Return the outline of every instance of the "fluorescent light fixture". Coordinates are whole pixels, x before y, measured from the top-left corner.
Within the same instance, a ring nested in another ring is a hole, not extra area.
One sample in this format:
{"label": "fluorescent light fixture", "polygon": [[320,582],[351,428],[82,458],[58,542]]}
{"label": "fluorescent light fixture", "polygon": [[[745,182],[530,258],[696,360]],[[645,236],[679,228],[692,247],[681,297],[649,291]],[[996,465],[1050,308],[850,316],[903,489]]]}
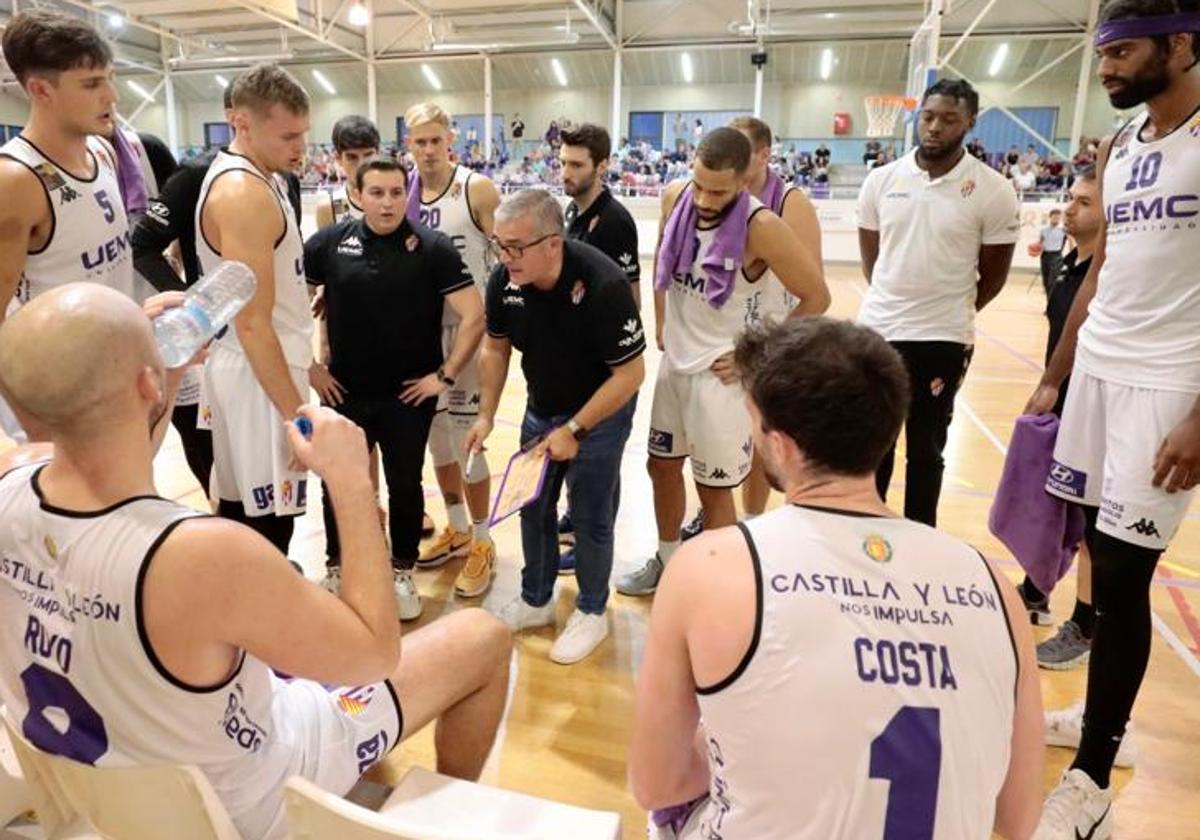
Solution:
{"label": "fluorescent light fixture", "polygon": [[834,19],[838,17],[838,13],[834,12],[827,12],[823,14],[825,19]]}
{"label": "fluorescent light fixture", "polygon": [[119,30],[123,28],[125,24],[125,20],[121,14],[115,11],[107,13],[107,23],[110,28],[115,30]]}
{"label": "fluorescent light fixture", "polygon": [[365,27],[370,21],[370,15],[369,11],[364,3],[360,1],[351,5],[348,15],[348,20],[351,25],[359,27]]}
{"label": "fluorescent light fixture", "polygon": [[822,52],[820,60],[820,75],[823,80],[828,80],[832,71],[834,60],[832,49],[826,47]]}
{"label": "fluorescent light fixture", "polygon": [[569,84],[563,66],[557,58],[551,58],[551,65],[554,75],[560,86],[566,87]]}
{"label": "fluorescent light fixture", "polygon": [[131,79],[127,81],[128,87],[148,102],[155,102],[154,98],[149,91],[136,81]]}
{"label": "fluorescent light fixture", "polygon": [[428,64],[421,64],[421,70],[423,75],[430,85],[436,90],[441,91],[442,89],[442,84],[432,67]]}
{"label": "fluorescent light fixture", "polygon": [[331,95],[336,95],[337,91],[329,80],[320,70],[314,69],[311,74],[324,90]]}
{"label": "fluorescent light fixture", "polygon": [[1007,56],[1009,47],[1007,43],[1002,43],[997,48],[992,58],[988,68],[988,75],[994,77],[999,73],[1003,66]]}
{"label": "fluorescent light fixture", "polygon": [[219,85],[223,90],[228,88],[230,83],[226,77],[216,73],[215,79]]}
{"label": "fluorescent light fixture", "polygon": [[694,69],[690,54],[684,52],[681,56],[681,65],[684,81],[689,84],[693,82],[694,78]]}

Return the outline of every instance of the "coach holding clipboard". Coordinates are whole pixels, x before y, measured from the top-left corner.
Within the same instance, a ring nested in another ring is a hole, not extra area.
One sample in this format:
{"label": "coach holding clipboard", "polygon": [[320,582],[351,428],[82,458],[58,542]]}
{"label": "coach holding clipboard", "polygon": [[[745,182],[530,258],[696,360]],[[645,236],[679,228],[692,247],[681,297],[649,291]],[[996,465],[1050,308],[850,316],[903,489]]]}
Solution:
{"label": "coach holding clipboard", "polygon": [[561,664],[575,663],[590,654],[608,635],[606,608],[613,554],[613,490],[635,409],[632,400],[643,380],[645,340],[641,320],[622,270],[601,252],[583,243],[563,239],[564,218],[557,200],[546,191],[530,189],[511,196],[496,211],[492,251],[500,264],[491,274],[485,297],[487,328],[480,359],[482,393],[479,418],[466,437],[468,449],[479,450],[491,431],[513,348],[520,350],[529,396],[519,438],[523,447],[541,436],[552,460],[541,495],[520,513],[524,559],[521,594],[501,609],[498,616],[514,631],[555,624],[553,594],[559,563],[556,507],[564,481],[569,485],[575,521],[578,595],[576,608],[551,649],[551,659]]}

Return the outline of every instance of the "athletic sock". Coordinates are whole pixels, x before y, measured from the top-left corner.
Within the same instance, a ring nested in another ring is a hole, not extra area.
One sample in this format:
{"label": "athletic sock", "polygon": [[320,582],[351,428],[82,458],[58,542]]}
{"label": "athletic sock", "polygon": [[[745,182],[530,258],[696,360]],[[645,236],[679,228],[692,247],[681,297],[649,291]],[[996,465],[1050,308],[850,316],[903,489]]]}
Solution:
{"label": "athletic sock", "polygon": [[1070,620],[1074,622],[1080,629],[1083,636],[1090,639],[1094,632],[1096,617],[1094,605],[1076,599],[1074,610]]}
{"label": "athletic sock", "polygon": [[487,518],[473,523],[473,538],[477,541],[490,541],[490,528]]}
{"label": "athletic sock", "polygon": [[1102,789],[1109,788],[1111,779],[1111,769],[1120,746],[1122,736],[1091,737],[1085,718],[1079,749],[1070,769],[1081,769]]}
{"label": "athletic sock", "polygon": [[658,557],[665,566],[681,544],[680,540],[670,541],[659,540],[658,547]]}
{"label": "athletic sock", "polygon": [[449,524],[455,531],[462,532],[467,532],[470,527],[470,523],[467,510],[465,503],[460,502],[452,505],[447,505],[447,515]]}

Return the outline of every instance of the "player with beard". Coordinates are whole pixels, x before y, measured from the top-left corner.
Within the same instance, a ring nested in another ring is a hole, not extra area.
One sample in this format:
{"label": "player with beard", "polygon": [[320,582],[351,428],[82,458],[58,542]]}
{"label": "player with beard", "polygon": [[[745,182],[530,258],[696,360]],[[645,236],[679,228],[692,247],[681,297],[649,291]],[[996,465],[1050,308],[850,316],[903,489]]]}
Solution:
{"label": "player with beard", "polygon": [[658,535],[658,550],[640,568],[619,578],[616,589],[627,596],[653,594],[664,567],[678,548],[686,501],[682,461],[690,457],[693,479],[710,527],[724,527],[737,521],[732,490],[749,474],[753,451],[749,421],[733,360],[733,344],[746,326],[759,320],[755,308],[759,290],[769,270],[798,301],[791,315],[821,314],[831,301],[819,264],[786,223],[747,192],[752,152],[750,141],[738,130],[722,126],[706,135],[698,148],[691,182],[674,182],[664,190],[655,275],[656,338],[664,354],[655,385],[648,449]]}
{"label": "player with beard", "polygon": [[[568,238],[584,242],[600,250],[620,267],[628,279],[635,305],[640,311],[640,265],[636,223],[628,210],[604,185],[611,153],[611,140],[605,128],[591,124],[585,124],[563,132],[559,155],[564,193],[572,199],[565,211]],[[573,544],[574,536],[570,508],[559,521],[560,541]],[[560,573],[567,574],[575,569],[575,552],[571,548],[560,556]],[[620,474],[614,489],[613,514],[615,518],[619,506]],[[636,409],[637,393],[632,399]]]}
{"label": "player with beard", "polygon": [[1194,69],[1200,57],[1200,4],[1195,0],[1113,0],[1104,7],[1094,41],[1100,58],[1098,73],[1114,108],[1146,107],[1100,148],[1097,163],[1105,222],[1088,275],[1080,287],[1057,348],[1025,410],[1030,413],[1050,411],[1069,372],[1071,379],[1047,491],[1084,506],[1090,522],[1085,537],[1092,560],[1096,616],[1078,754],[1047,801],[1035,840],[1105,840],[1113,833],[1111,771],[1149,661],[1152,630],[1150,585],[1158,561],[1184,518],[1200,475],[1200,291],[1193,269],[1200,250],[1200,231],[1192,222],[1200,207],[1200,78]]}
{"label": "player with beard", "polygon": [[[876,330],[902,355],[909,373],[912,396],[905,425],[907,454],[904,513],[909,518],[935,526],[944,466],[943,453],[956,397],[973,354],[975,313],[997,296],[1006,282],[1019,229],[1019,209],[1015,193],[1001,175],[966,152],[962,142],[975,125],[979,96],[967,81],[942,78],[925,91],[920,112],[920,146],[895,162],[870,171],[861,189],[858,210],[859,239],[863,272],[870,286],[859,313],[859,322]],[[880,496],[885,499],[894,467],[894,447],[880,463],[877,478]]]}

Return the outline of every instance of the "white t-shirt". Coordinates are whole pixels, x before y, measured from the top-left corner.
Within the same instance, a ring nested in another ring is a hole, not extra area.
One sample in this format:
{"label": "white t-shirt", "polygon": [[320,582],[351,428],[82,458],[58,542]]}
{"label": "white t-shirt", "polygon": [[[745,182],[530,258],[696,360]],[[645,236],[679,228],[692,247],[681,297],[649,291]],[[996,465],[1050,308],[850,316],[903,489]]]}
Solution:
{"label": "white t-shirt", "polygon": [[949,172],[934,180],[916,164],[914,151],[892,163],[871,170],[861,188],[857,214],[859,227],[880,232],[880,244],[870,286],[859,313],[859,322],[876,330],[889,341],[946,341],[973,345],[980,246],[1016,243],[1020,229],[1018,201],[1009,183],[997,172],[967,153]]}
{"label": "white t-shirt", "polygon": [[1014,186],[1018,191],[1033,191],[1036,187],[1036,173],[1031,169],[1023,171],[1019,169],[1013,173],[1012,178]]}

